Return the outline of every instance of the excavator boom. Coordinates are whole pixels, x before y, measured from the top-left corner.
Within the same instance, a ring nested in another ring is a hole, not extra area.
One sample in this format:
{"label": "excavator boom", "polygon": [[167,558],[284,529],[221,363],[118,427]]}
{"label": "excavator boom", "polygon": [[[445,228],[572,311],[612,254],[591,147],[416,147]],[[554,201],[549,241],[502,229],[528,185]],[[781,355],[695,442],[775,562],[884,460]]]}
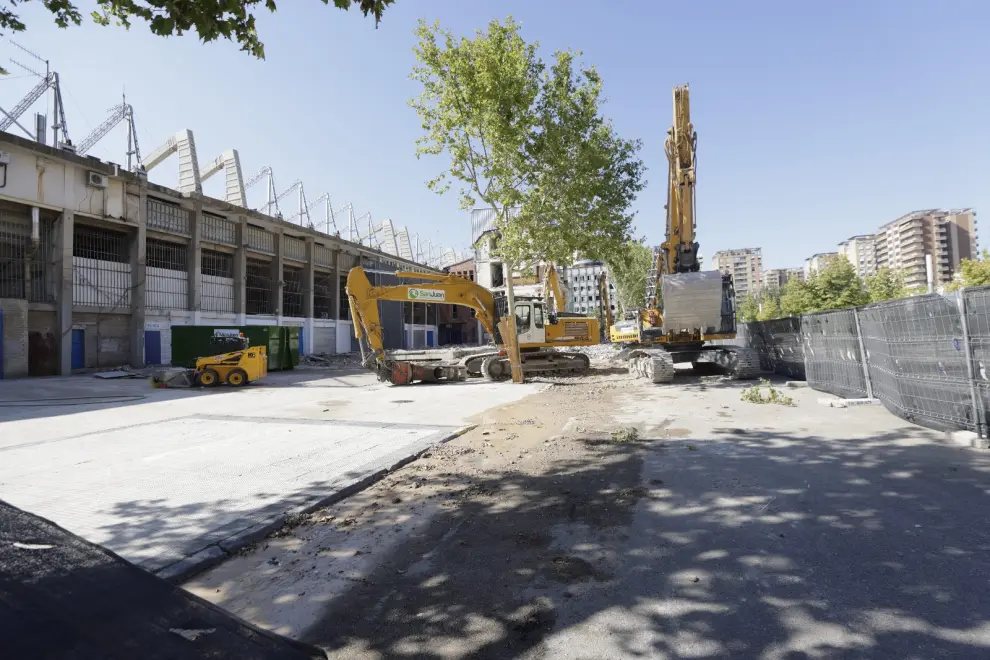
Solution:
{"label": "excavator boom", "polygon": [[657,264],[660,274],[697,272],[700,266],[698,262],[698,244],[695,239],[696,220],[695,215],[695,163],[697,136],[690,118],[689,86],[685,85],[673,89],[673,124],[669,130],[665,145],[669,166],[666,239],[661,251],[662,263]]}

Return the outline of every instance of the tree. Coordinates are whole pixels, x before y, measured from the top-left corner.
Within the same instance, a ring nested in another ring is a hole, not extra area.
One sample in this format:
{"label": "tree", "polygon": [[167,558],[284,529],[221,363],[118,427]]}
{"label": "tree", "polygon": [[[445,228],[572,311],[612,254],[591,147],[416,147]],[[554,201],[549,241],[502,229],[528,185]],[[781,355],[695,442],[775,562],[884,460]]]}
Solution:
{"label": "tree", "polygon": [[[255,12],[259,5],[271,12],[276,12],[276,0],[96,0],[97,7],[91,14],[92,21],[105,27],[112,23],[129,29],[133,19],[146,22],[152,33],[159,36],[181,35],[186,32],[195,31],[205,43],[221,39],[234,41],[245,51],[260,59],[265,59],[264,47],[256,31]],[[53,13],[56,25],[62,28],[81,24],[82,14],[72,0],[43,0],[44,7]],[[366,16],[373,15],[377,26],[384,11],[395,0],[332,0],[334,6],[345,11],[356,5]],[[0,34],[24,31],[27,27],[13,10],[15,6],[31,0],[0,0],[7,7],[0,7]],[[327,6],[331,0],[318,0]]]}
{"label": "tree", "polygon": [[905,285],[903,273],[883,265],[872,275],[865,277],[865,283],[870,299],[873,303],[896,299],[905,297],[908,292]]}
{"label": "tree", "polygon": [[629,241],[623,248],[612,260],[608,265],[617,293],[617,305],[623,311],[629,311],[643,307],[648,271],[653,267],[653,252],[643,241]]}
{"label": "tree", "polygon": [[457,38],[449,31],[421,22],[416,32],[419,41],[414,51],[419,62],[411,76],[422,85],[422,95],[410,102],[420,116],[425,135],[418,140],[417,156],[447,154],[450,166],[427,185],[442,195],[457,181],[463,209],[471,208],[479,200],[495,212],[498,238],[494,253],[512,266],[543,261],[568,264],[575,252],[613,264],[629,239],[634,214],[628,209],[643,186],[644,165],[637,156],[641,143],[620,138],[600,112],[602,80],[594,68],[577,67],[578,52],[558,51],[550,68],[537,55],[538,43],[528,44],[521,38],[519,25],[510,17],[504,22],[490,21],[487,32],[478,32],[473,39]]}
{"label": "tree", "polygon": [[799,316],[819,309],[816,292],[813,283],[815,276],[814,273],[809,280],[792,279],[787,282],[783,288],[780,304],[782,313],[786,316]]}
{"label": "tree", "polygon": [[752,294],[748,294],[737,304],[736,315],[738,321],[745,322],[752,322],[758,320],[759,310],[759,303],[756,297]]}
{"label": "tree", "polygon": [[829,260],[823,268],[808,281],[816,295],[817,310],[825,310],[838,309],[868,304],[870,299],[854,267],[844,256]]}
{"label": "tree", "polygon": [[[417,156],[447,154],[448,167],[426,185],[441,195],[458,182],[462,208],[471,208],[478,199],[494,211],[495,245],[492,254],[502,259],[508,273],[506,290],[509,309],[515,307],[511,275],[515,268],[540,262],[569,263],[575,252],[610,264],[629,239],[634,214],[628,209],[643,186],[644,163],[636,157],[641,143],[622,139],[599,113],[602,80],[594,68],[576,68],[577,52],[557,51],[550,70],[537,55],[538,43],[528,44],[520,35],[520,26],[510,17],[503,23],[492,19],[486,32],[478,31],[473,39],[455,37],[451,31],[421,21],[416,31],[418,42],[414,49],[418,62],[410,76],[422,85],[422,94],[409,102],[418,113],[425,134],[417,141]],[[520,383],[521,372],[513,366],[513,379]]]}
{"label": "tree", "polygon": [[963,259],[960,264],[956,277],[951,284],[945,288],[948,290],[955,290],[963,287],[982,286],[990,284],[990,251],[984,249],[979,258],[974,260],[968,259]]}
{"label": "tree", "polygon": [[757,320],[764,321],[775,319],[783,316],[780,303],[782,292],[779,287],[773,286],[769,286],[761,289],[759,296],[759,312]]}

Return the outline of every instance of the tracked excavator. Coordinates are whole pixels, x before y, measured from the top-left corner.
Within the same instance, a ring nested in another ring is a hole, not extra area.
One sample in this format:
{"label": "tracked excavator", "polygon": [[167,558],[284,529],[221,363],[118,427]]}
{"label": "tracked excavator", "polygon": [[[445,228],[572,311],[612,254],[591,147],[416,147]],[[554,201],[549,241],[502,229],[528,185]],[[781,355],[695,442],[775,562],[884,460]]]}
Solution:
{"label": "tracked excavator", "polygon": [[[469,376],[480,376],[495,382],[511,377],[509,360],[499,329],[499,321],[508,314],[505,295],[498,295],[461,276],[403,272],[394,273],[398,278],[421,282],[373,287],[362,267],[354,267],[348,273],[346,289],[355,335],[361,347],[363,364],[377,373],[379,380],[399,385],[421,382],[463,381]],[[399,359],[386,350],[378,306],[379,301],[442,303],[469,307],[495,341],[494,347],[452,362],[420,362]],[[558,350],[562,348],[595,345],[599,343],[599,324],[597,319],[548,310],[546,302],[540,297],[516,296],[514,314],[524,376],[585,372],[591,363],[584,353]],[[556,306],[564,304],[558,281]]]}
{"label": "tracked excavator", "polygon": [[731,275],[701,270],[696,239],[695,197],[697,136],[690,118],[689,86],[685,85],[673,88],[673,124],[668,131],[665,148],[669,164],[665,241],[655,250],[653,264],[648,274],[643,307],[628,314],[609,328],[610,341],[626,346],[619,355],[629,360],[631,372],[660,384],[674,379],[674,364],[691,362],[695,370],[721,372],[738,379],[754,378],[760,373],[758,353],[750,349],[728,345],[717,345],[710,342],[734,339],[736,334],[735,293]]}

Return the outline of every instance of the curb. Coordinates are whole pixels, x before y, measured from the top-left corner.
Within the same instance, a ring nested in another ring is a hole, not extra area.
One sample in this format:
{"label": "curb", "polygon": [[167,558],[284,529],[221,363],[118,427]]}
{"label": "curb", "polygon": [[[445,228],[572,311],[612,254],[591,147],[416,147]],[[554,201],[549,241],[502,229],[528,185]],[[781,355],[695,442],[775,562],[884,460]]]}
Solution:
{"label": "curb", "polygon": [[285,525],[290,519],[336,503],[366,489],[391,473],[411,463],[436,447],[455,439],[478,427],[475,423],[458,428],[437,440],[431,440],[427,446],[418,448],[411,453],[391,462],[386,466],[344,485],[326,496],[266,517],[234,534],[212,542],[201,549],[169,565],[149,572],[171,584],[179,584],[204,571],[222,562],[237,552],[262,540]]}

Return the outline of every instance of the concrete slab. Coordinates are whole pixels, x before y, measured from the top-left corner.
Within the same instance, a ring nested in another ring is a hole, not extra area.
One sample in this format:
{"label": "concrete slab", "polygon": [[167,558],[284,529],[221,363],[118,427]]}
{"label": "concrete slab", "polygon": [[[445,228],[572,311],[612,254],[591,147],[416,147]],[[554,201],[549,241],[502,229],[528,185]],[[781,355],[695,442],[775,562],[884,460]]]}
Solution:
{"label": "concrete slab", "polygon": [[544,385],[518,385],[477,382],[397,388],[383,385],[366,373],[303,370],[270,375],[263,383],[238,390],[226,389],[183,391],[155,390],[142,381],[99,381],[88,376],[0,383],[0,498],[46,518],[153,571],[167,570],[176,577],[223,557],[212,548],[228,552],[256,538],[288,514],[307,510],[352,492],[432,446],[456,434],[470,416],[542,389]]}

